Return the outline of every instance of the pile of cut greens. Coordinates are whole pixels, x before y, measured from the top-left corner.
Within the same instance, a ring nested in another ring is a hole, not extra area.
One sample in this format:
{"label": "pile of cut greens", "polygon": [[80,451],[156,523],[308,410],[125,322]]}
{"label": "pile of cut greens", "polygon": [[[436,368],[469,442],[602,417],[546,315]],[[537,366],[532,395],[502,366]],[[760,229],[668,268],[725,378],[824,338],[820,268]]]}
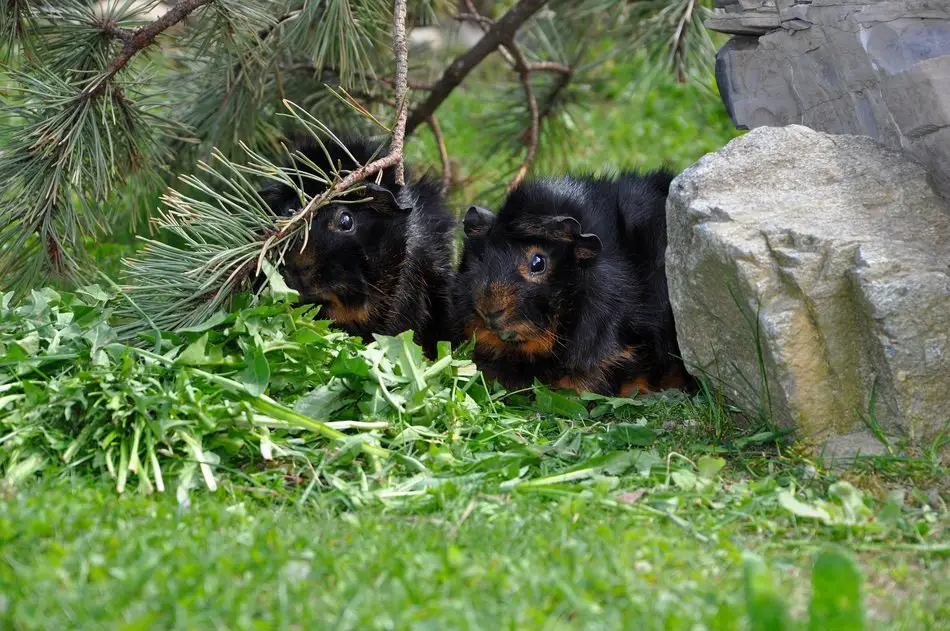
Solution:
{"label": "pile of cut greens", "polygon": [[126,341],[117,333],[112,308],[125,297],[94,284],[69,294],[43,288],[17,303],[9,293],[0,302],[0,472],[13,485],[41,472],[91,471],[112,476],[120,493],[132,486],[146,492],[176,488],[182,501],[196,484],[214,490],[222,479],[255,484],[279,471],[287,484],[306,482],[305,494],[319,491],[348,504],[423,502],[446,489],[473,485],[492,490],[597,482],[615,486],[618,474],[639,468],[645,472],[661,460],[655,453],[630,447],[648,447],[656,437],[640,413],[644,401],[586,395],[579,399],[536,385],[530,393],[508,392],[487,383],[463,354],[444,345],[435,361],[426,360],[408,332],[395,337],[378,336],[367,345],[336,330],[311,307],[291,307],[295,294],[285,289],[267,291],[255,305],[249,297],[239,298],[232,313],[219,312],[202,324],[174,332],[154,331]]}

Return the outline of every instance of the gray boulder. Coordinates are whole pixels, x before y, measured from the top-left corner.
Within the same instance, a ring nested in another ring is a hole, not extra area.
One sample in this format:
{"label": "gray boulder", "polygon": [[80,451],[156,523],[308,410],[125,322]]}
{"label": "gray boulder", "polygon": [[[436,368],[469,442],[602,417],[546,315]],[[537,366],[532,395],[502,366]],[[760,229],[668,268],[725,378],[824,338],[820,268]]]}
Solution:
{"label": "gray boulder", "polygon": [[862,416],[875,418],[885,433],[918,441],[934,436],[950,421],[950,205],[930,188],[925,170],[902,154],[865,137],[827,135],[798,125],[757,128],[702,159],[674,180],[667,207],[668,229],[667,272],[678,337],[684,359],[694,374],[704,374],[749,412],[768,414],[782,427],[797,428],[805,436],[835,444],[867,444]]}
{"label": "gray boulder", "polygon": [[736,35],[717,55],[717,81],[724,101],[736,126],[742,129],[800,123],[823,132],[868,135],[891,147],[905,150],[928,168],[940,193],[950,198],[950,0],[715,0],[720,9],[707,23],[708,28]]}

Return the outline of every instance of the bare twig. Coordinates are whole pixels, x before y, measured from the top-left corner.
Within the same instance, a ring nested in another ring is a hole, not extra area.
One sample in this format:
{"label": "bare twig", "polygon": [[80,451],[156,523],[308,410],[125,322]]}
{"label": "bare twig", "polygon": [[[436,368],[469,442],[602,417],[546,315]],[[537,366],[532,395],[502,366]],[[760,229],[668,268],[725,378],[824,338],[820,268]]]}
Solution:
{"label": "bare twig", "polygon": [[[551,61],[527,62],[512,33],[509,39],[498,43],[498,51],[518,74],[523,87],[530,118],[529,127],[524,134],[526,149],[525,159],[507,188],[508,193],[519,185],[527,175],[535,158],[539,141],[541,120],[553,109],[554,100],[559,92],[567,85],[573,74],[573,69],[566,65]],[[544,110],[540,111],[531,84],[531,73],[538,71],[552,72],[560,74]],[[472,0],[464,0],[468,13],[459,14],[458,19],[473,22],[487,32],[495,25],[494,21],[479,14]]]}
{"label": "bare twig", "polygon": [[[484,32],[490,29],[495,24],[492,19],[478,13],[476,8],[471,0],[465,0],[466,6],[469,12],[456,15],[456,20],[474,22]],[[526,63],[529,70],[533,72],[538,71],[542,71],[555,72],[565,74],[573,74],[573,69],[566,65],[556,62],[548,61]],[[510,46],[504,43],[500,43],[498,50],[499,52],[513,68],[517,69],[518,64],[510,50]]]}
{"label": "bare twig", "polygon": [[459,21],[464,21],[473,22],[480,26],[485,30],[487,30],[493,26],[494,22],[491,18],[481,15],[475,12],[473,6],[470,2],[466,2],[470,11],[466,13],[460,13],[454,17]]}
{"label": "bare twig", "polygon": [[543,61],[539,62],[533,62],[528,64],[528,67],[532,72],[537,71],[543,71],[554,72],[568,75],[573,74],[574,70],[569,66],[555,62],[549,61]]}
{"label": "bare twig", "polygon": [[439,80],[434,84],[428,98],[415,108],[408,118],[406,125],[406,135],[410,135],[422,124],[426,123],[428,119],[453,91],[478,64],[501,44],[510,41],[519,27],[546,4],[547,0],[518,0],[520,1],[500,18],[473,47],[455,59],[443,73]]}
{"label": "bare twig", "polygon": [[441,190],[442,196],[446,194],[449,188],[451,181],[451,166],[449,156],[447,150],[443,133],[436,117],[433,115],[428,118],[428,124],[432,132],[436,142],[442,167],[442,175]]}
{"label": "bare twig", "polygon": [[[494,25],[494,20],[478,13],[476,8],[472,0],[465,0],[465,4],[469,12],[457,15],[456,19],[462,21],[469,21],[473,22],[479,26],[483,32],[488,30]],[[549,61],[541,61],[524,64],[531,72],[540,71],[544,71],[555,72],[563,74],[573,74],[573,69],[566,65],[560,63]],[[506,44],[503,43],[499,45],[498,51],[504,56],[506,60],[513,68],[517,69],[518,63]]]}
{"label": "bare twig", "polygon": [[268,239],[268,243],[278,242],[287,236],[298,223],[309,220],[317,210],[327,203],[330,199],[383,170],[395,166],[397,170],[397,181],[400,185],[404,184],[403,160],[406,123],[406,107],[408,63],[408,48],[406,38],[406,0],[395,0],[394,19],[393,49],[396,56],[396,79],[397,89],[396,103],[399,109],[396,124],[393,131],[393,138],[387,155],[351,172],[321,194],[312,198],[304,208],[286,221],[274,235]]}
{"label": "bare twig", "polygon": [[[409,81],[407,79],[407,84],[410,89],[424,91],[431,91],[433,88],[432,84],[428,83]],[[376,80],[387,85],[395,86],[396,78],[383,76],[381,77],[376,77]]]}
{"label": "bare twig", "polygon": [[395,80],[396,102],[398,106],[397,118],[390,153],[398,155],[398,161],[396,165],[396,184],[402,187],[405,183],[403,154],[408,110],[408,46],[406,32],[407,0],[395,0],[393,30],[393,50],[396,60],[396,75]]}
{"label": "bare twig", "polygon": [[521,183],[529,171],[536,155],[540,129],[540,119],[537,101],[534,95],[530,80],[531,76],[531,71],[527,64],[521,51],[516,44],[510,43],[509,49],[514,58],[519,75],[524,91],[530,117],[530,124],[525,142],[526,148],[526,154],[523,163],[506,189],[508,193]]}
{"label": "bare twig", "polygon": [[84,90],[84,95],[91,98],[102,93],[108,83],[138,52],[152,44],[158,35],[182,20],[195,10],[215,0],[180,0],[172,8],[154,21],[135,30],[127,32],[127,36],[116,33],[110,33],[125,41],[122,51],[111,63],[104,74],[99,77]]}

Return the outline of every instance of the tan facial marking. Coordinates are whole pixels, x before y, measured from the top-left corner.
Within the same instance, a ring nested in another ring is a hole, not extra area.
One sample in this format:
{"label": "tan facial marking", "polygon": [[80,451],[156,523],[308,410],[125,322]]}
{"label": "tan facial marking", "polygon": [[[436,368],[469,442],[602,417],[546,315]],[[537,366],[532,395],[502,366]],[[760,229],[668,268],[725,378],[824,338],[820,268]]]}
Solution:
{"label": "tan facial marking", "polygon": [[588,392],[594,389],[591,384],[592,379],[573,376],[566,376],[559,379],[554,385],[555,388],[560,389],[566,389],[573,390],[578,393]]}
{"label": "tan facial marking", "polygon": [[469,338],[475,336],[475,343],[477,347],[485,348],[493,350],[496,354],[506,349],[509,345],[502,340],[492,331],[480,325],[470,325],[466,328],[466,332]]}
{"label": "tan facial marking", "polygon": [[478,297],[475,302],[477,310],[487,313],[501,309],[504,313],[506,318],[510,318],[513,312],[516,301],[514,288],[509,285],[498,282],[492,282]]}
{"label": "tan facial marking", "polygon": [[544,330],[539,332],[533,331],[531,336],[525,336],[524,340],[519,343],[519,349],[523,355],[534,356],[548,355],[552,354],[556,339],[556,335],[550,330]]}
{"label": "tan facial marking", "polygon": [[328,302],[325,312],[328,318],[334,320],[336,323],[345,325],[364,324],[369,320],[372,314],[371,305],[367,302],[357,307],[348,307],[344,305],[335,294],[329,294],[324,298]]}

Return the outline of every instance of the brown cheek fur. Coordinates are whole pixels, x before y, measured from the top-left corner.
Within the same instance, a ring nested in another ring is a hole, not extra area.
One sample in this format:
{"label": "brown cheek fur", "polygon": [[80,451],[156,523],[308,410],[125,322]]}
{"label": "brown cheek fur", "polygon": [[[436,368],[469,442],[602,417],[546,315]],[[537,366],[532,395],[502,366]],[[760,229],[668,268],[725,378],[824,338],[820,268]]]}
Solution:
{"label": "brown cheek fur", "polygon": [[483,350],[488,349],[495,352],[493,354],[499,354],[505,350],[508,344],[502,340],[492,331],[480,325],[468,325],[466,329],[467,336],[470,338],[474,335],[476,345]]}
{"label": "brown cheek fur", "polygon": [[326,316],[339,324],[348,326],[361,325],[368,323],[372,315],[372,308],[369,302],[365,303],[359,307],[353,308],[344,306],[335,295],[328,296],[328,305],[326,311]]}
{"label": "brown cheek fur", "polygon": [[566,389],[573,390],[578,393],[587,392],[596,389],[596,383],[588,378],[582,378],[566,376],[555,382],[554,387],[560,389]]}
{"label": "brown cheek fur", "polygon": [[[469,338],[476,336],[476,345],[494,351],[495,355],[515,350],[528,357],[551,355],[556,342],[555,325],[548,329],[540,330],[528,323],[512,323],[511,328],[523,341],[513,345],[502,340],[492,331],[485,327],[481,319],[476,316],[472,325],[467,326],[466,333]],[[486,292],[476,300],[476,307],[483,312],[501,308],[504,312],[504,318],[508,321],[514,320],[516,300],[514,288],[504,283],[494,282],[489,285]],[[523,264],[519,269],[527,277],[527,268]],[[532,277],[530,282],[541,282],[542,278]]]}
{"label": "brown cheek fur", "polygon": [[529,356],[543,356],[553,354],[553,350],[556,342],[556,335],[551,329],[539,331],[533,329],[530,334],[523,336],[527,338],[518,345],[522,354]]}
{"label": "brown cheek fur", "polygon": [[552,355],[557,338],[553,330],[543,330],[539,332],[536,328],[517,325],[511,328],[525,340],[519,343],[509,343],[502,340],[491,330],[483,326],[479,318],[475,318],[474,323],[466,326],[466,334],[469,339],[474,336],[476,345],[480,350],[489,351],[496,356],[502,355],[507,352],[516,352],[526,357],[536,357]]}

